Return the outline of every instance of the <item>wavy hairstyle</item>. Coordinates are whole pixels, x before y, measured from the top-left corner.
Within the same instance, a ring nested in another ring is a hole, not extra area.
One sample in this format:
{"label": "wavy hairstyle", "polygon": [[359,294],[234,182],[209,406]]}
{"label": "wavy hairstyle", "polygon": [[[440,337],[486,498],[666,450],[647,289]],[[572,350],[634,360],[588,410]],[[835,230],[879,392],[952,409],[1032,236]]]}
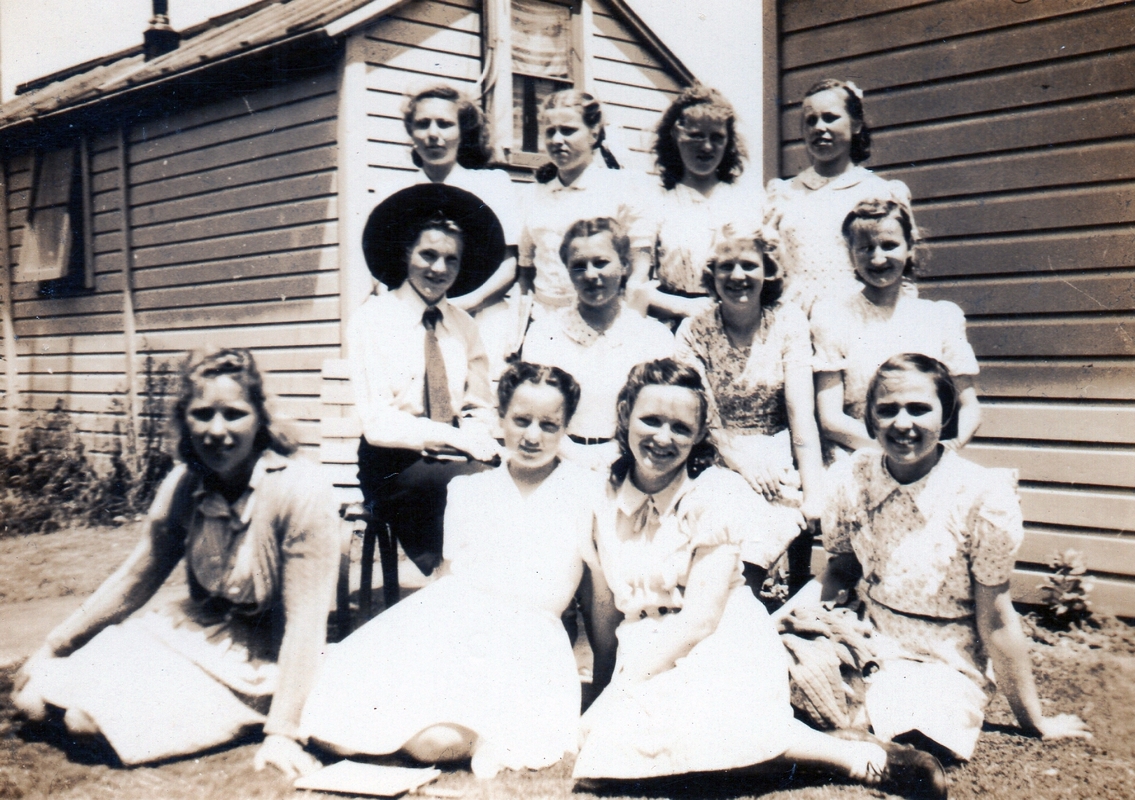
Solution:
{"label": "wavy hairstyle", "polygon": [[[919,264],[923,251],[923,238],[914,222],[912,212],[907,204],[893,199],[868,199],[858,203],[842,222],[841,231],[850,250],[853,246],[853,237],[855,229],[876,224],[887,218],[895,218],[899,223],[908,247],[908,257],[903,272],[903,278],[913,279],[917,277]],[[856,279],[862,281],[856,270]]]}
{"label": "wavy hairstyle", "polygon": [[875,411],[876,396],[884,380],[890,375],[906,372],[918,372],[929,376],[934,382],[936,393],[943,410],[943,427],[940,436],[941,440],[955,439],[958,435],[958,416],[959,406],[957,386],[947,367],[941,362],[927,355],[916,353],[905,353],[893,356],[881,365],[875,374],[868,388],[865,421],[868,434],[874,439],[877,435],[879,427]]}
{"label": "wavy hairstyle", "polygon": [[[407,134],[411,135],[414,118],[419,103],[428,99],[440,99],[456,104],[460,139],[457,155],[457,164],[468,169],[480,169],[488,165],[492,157],[488,125],[483,113],[473,100],[452,86],[438,82],[405,95],[402,107],[403,121]],[[423,162],[416,150],[412,150],[411,157],[416,167],[422,167]]]}
{"label": "wavy hairstyle", "polygon": [[[708,394],[700,374],[692,367],[670,358],[665,358],[636,365],[630,372],[626,383],[619,393],[617,400],[617,426],[615,436],[621,455],[610,467],[610,482],[617,487],[626,479],[635,462],[629,446],[629,430],[630,418],[640,393],[646,386],[675,386],[689,389],[697,395],[700,405],[699,425],[704,429],[708,423],[709,403]],[[694,446],[686,463],[687,474],[693,479],[715,462],[716,450],[707,435]]]}
{"label": "wavy hairstyle", "polygon": [[858,164],[869,159],[871,154],[871,132],[865,121],[865,115],[862,101],[861,92],[844,81],[835,79],[825,79],[814,84],[806,91],[804,98],[829,90],[838,90],[843,92],[846,98],[845,105],[848,113],[852,120],[860,125],[860,130],[852,136],[850,147],[850,158],[853,164]]}
{"label": "wavy hairstyle", "polygon": [[703,271],[701,281],[709,296],[721,300],[717,294],[714,274],[719,264],[725,261],[724,257],[737,245],[752,246],[761,256],[765,277],[759,298],[762,308],[769,308],[778,302],[784,291],[784,274],[773,254],[775,249],[772,233],[761,231],[745,235],[735,234],[728,225],[721,228],[718,241]]}
{"label": "wavy hairstyle", "polygon": [[182,367],[179,390],[173,414],[174,423],[178,434],[177,455],[191,468],[201,473],[208,473],[208,469],[200,460],[193,445],[187,418],[187,409],[205,381],[225,376],[232,378],[242,389],[246,399],[256,411],[260,425],[254,440],[253,450],[258,455],[268,449],[284,455],[295,453],[296,445],[274,425],[266,405],[267,401],[261,376],[251,353],[243,348],[224,348],[195,351],[189,355]]}
{"label": "wavy hairstyle", "polygon": [[[589,93],[573,89],[565,89],[547,96],[540,109],[540,116],[550,110],[557,108],[572,108],[578,111],[584,124],[597,135],[593,148],[599,150],[608,169],[620,169],[621,167],[614,155],[604,144],[606,137],[605,123],[601,103]],[[536,170],[535,177],[539,183],[548,183],[558,176],[558,169],[553,162],[548,162]]]}
{"label": "wavy hairstyle", "polygon": [[687,111],[692,112],[687,119],[691,117],[725,122],[728,138],[723,157],[716,171],[719,181],[731,183],[742,174],[747,153],[743,140],[736,128],[736,113],[734,108],[720,92],[712,88],[697,84],[682,91],[664,112],[656,128],[653,149],[664,187],[670,190],[684,178],[685,167],[675,137],[676,126],[680,126]]}
{"label": "wavy hairstyle", "polygon": [[537,386],[544,385],[551,386],[559,391],[564,401],[564,425],[569,424],[578,406],[581,391],[578,383],[571,374],[557,367],[519,361],[510,365],[500,377],[497,390],[499,415],[504,418],[516,390],[523,383],[530,383]]}
{"label": "wavy hairstyle", "polygon": [[623,225],[612,217],[598,217],[589,219],[579,220],[572,224],[565,233],[559,251],[561,261],[567,266],[571,243],[578,238],[586,238],[603,233],[610,233],[613,246],[624,268],[630,270],[630,240]]}

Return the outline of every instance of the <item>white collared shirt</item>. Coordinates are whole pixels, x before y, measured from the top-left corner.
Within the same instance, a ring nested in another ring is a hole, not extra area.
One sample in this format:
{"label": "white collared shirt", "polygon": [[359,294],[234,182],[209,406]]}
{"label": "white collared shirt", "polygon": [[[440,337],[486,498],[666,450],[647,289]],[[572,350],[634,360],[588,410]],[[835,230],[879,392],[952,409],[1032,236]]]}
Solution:
{"label": "white collared shirt", "polygon": [[[352,385],[365,438],[371,445],[419,450],[429,441],[445,438],[445,423],[432,421],[425,414],[425,329],[421,320],[427,305],[407,281],[400,288],[369,298],[350,320],[347,330],[348,354]],[[467,313],[443,300],[437,306],[443,315],[435,330],[445,365],[452,406],[459,414],[463,428],[471,424],[482,425],[487,435],[492,430],[493,416],[488,376],[488,360],[475,323]]]}
{"label": "white collared shirt", "polygon": [[518,261],[521,267],[536,267],[535,285],[536,297],[541,304],[552,306],[567,306],[574,302],[575,294],[567,269],[560,258],[559,252],[565,233],[576,221],[601,217],[618,218],[628,227],[632,248],[650,248],[652,235],[642,209],[642,202],[651,190],[644,178],[627,170],[610,170],[600,163],[592,163],[572,184],[565,186],[557,177],[545,184],[536,183],[522,190],[521,203],[522,225]]}
{"label": "white collared shirt", "polygon": [[581,387],[580,402],[569,426],[570,434],[591,438],[612,438],[615,432],[617,396],[632,368],[638,363],[673,356],[676,341],[668,328],[656,320],[644,317],[621,302],[620,312],[612,326],[601,334],[584,321],[575,305],[543,316],[532,324],[526,337],[522,354],[525,361],[557,366],[573,375]]}

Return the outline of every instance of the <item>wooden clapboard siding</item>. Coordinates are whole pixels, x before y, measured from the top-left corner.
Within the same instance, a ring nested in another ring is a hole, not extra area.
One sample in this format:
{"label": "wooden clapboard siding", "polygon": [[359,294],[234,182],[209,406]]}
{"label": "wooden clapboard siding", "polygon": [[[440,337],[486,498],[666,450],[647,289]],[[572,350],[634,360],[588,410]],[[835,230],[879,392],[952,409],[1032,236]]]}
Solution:
{"label": "wooden clapboard siding", "polygon": [[601,0],[595,0],[594,5],[592,42],[594,91],[603,103],[614,142],[626,149],[630,163],[624,166],[637,170],[650,171],[655,169],[651,152],[654,130],[660,115],[683,87],[683,83],[664,66],[611,11]]}
{"label": "wooden clapboard siding", "polygon": [[[957,302],[967,314],[969,337],[982,364],[978,384],[984,408],[982,429],[964,455],[981,464],[1018,469],[1027,530],[1020,561],[1043,568],[1052,552],[1072,548],[1083,552],[1090,570],[1098,573],[1096,604],[1135,615],[1135,135],[1135,13],[1123,0],[1053,0],[1043,3],[990,3],[983,0],[872,0],[842,5],[813,0],[781,0],[780,13],[781,174],[791,176],[808,164],[799,134],[800,100],[808,85],[826,76],[855,80],[867,93],[865,104],[873,135],[871,167],[887,177],[904,180],[912,189],[917,220],[929,243],[920,288],[923,297]],[[1013,589],[1024,599],[1035,599],[1039,573],[1018,570]]]}
{"label": "wooden clapboard siding", "polygon": [[[93,291],[75,296],[50,296],[42,293],[40,282],[14,284],[13,292],[21,413],[24,425],[32,424],[38,414],[50,412],[62,400],[87,450],[96,456],[113,452],[115,438],[124,431],[126,390],[122,326],[121,238],[119,234],[122,203],[122,177],[118,165],[118,136],[116,132],[95,132],[88,140],[94,209],[95,282]],[[23,151],[7,159],[10,248],[12,263],[19,263],[31,183],[31,154]],[[82,355],[71,352],[72,333],[111,333],[101,338],[96,355]],[[54,351],[67,354],[44,363],[39,355]]]}
{"label": "wooden clapboard siding", "polygon": [[365,158],[368,168],[367,189],[384,194],[383,185],[389,185],[390,171],[406,172],[416,169],[411,161],[409,140],[402,125],[401,105],[403,92],[410,86],[422,85],[434,78],[448,81],[476,95],[476,83],[482,69],[481,15],[479,2],[451,3],[425,0],[406,4],[367,29],[362,36],[361,57],[366,62],[365,135]]}
{"label": "wooden clapboard siding", "polygon": [[[303,445],[318,444],[319,369],[323,359],[338,352],[339,283],[336,230],[338,206],[336,138],[337,84],[333,70],[131,126],[127,146],[134,298],[139,359],[150,353],[173,370],[188,350],[208,344],[253,347],[280,414],[297,417],[293,428]],[[94,140],[92,162],[96,281],[93,294],[56,298],[41,297],[36,285],[21,286],[16,298],[24,404],[28,411],[48,410],[62,397],[97,452],[109,452],[126,403],[122,310],[124,219],[116,133]],[[9,163],[9,199],[18,246],[26,217],[28,165],[15,158]],[[139,393],[145,391],[142,363],[137,365]]]}

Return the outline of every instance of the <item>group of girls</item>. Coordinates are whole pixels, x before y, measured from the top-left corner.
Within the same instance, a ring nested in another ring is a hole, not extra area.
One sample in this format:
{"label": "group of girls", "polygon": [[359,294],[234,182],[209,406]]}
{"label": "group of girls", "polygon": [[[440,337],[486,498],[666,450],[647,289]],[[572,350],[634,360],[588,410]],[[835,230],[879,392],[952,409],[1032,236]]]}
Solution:
{"label": "group of girls", "polygon": [[[1012,473],[977,467],[956,453],[977,430],[976,365],[957,306],[921,300],[909,281],[919,240],[906,190],[859,167],[871,145],[857,88],[825,80],[803,99],[802,133],[811,166],[793,180],[770,184],[767,204],[740,184],[744,155],[732,109],[718,93],[698,86],[680,94],[661,120],[656,151],[662,181],[656,203],[643,179],[613,168],[598,102],[582,92],[558,92],[545,102],[540,121],[550,162],[521,204],[502,174],[486,170],[486,134],[477,108],[446,86],[410,96],[405,121],[424,180],[457,190],[406,189],[375,210],[363,241],[369,267],[388,289],[358,312],[348,339],[363,433],[359,478],[376,512],[411,498],[416,514],[388,518],[411,558],[438,579],[328,649],[326,619],[337,563],[336,522],[321,483],[275,429],[253,358],[239,349],[194,355],[186,366],[176,412],[182,462],[160,488],[132,557],[27,662],[16,679],[16,705],[32,719],[58,713],[72,733],[102,734],[127,765],[218,746],[255,724],[267,734],[255,760],[295,776],[319,765],[311,751],[344,755],[401,753],[424,762],[470,759],[475,774],[547,766],[574,752],[576,778],[620,780],[798,762],[901,792],[946,796],[945,777],[933,754],[970,758],[992,687],[988,660],[1022,727],[1049,738],[1087,735],[1079,718],[1043,715],[1007,584],[1023,529]],[[824,733],[795,719],[790,698],[791,657],[753,587],[810,520],[819,520],[830,563],[816,589],[793,598],[795,618],[857,592],[874,655],[860,728]],[[581,684],[562,613],[578,600],[593,653],[593,702],[580,719]],[[181,559],[187,564],[188,589],[137,614]],[[486,365],[496,347],[500,362],[494,403]],[[435,540],[410,538],[442,517]],[[458,295],[459,275],[481,274]]]}

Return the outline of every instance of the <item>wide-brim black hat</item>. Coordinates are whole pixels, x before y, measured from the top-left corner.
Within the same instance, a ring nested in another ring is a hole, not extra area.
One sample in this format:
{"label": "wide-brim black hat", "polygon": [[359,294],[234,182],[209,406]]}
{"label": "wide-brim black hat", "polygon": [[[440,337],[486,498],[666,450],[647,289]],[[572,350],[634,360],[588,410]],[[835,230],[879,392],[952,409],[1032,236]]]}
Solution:
{"label": "wide-brim black hat", "polygon": [[363,233],[362,244],[367,266],[374,277],[391,288],[399,286],[406,277],[408,250],[415,242],[424,222],[439,214],[456,224],[464,233],[460,273],[447,294],[457,297],[479,288],[498,268],[505,255],[505,243],[502,227],[495,213],[477,196],[467,191],[440,182],[410,186],[389,196],[371,212]]}

